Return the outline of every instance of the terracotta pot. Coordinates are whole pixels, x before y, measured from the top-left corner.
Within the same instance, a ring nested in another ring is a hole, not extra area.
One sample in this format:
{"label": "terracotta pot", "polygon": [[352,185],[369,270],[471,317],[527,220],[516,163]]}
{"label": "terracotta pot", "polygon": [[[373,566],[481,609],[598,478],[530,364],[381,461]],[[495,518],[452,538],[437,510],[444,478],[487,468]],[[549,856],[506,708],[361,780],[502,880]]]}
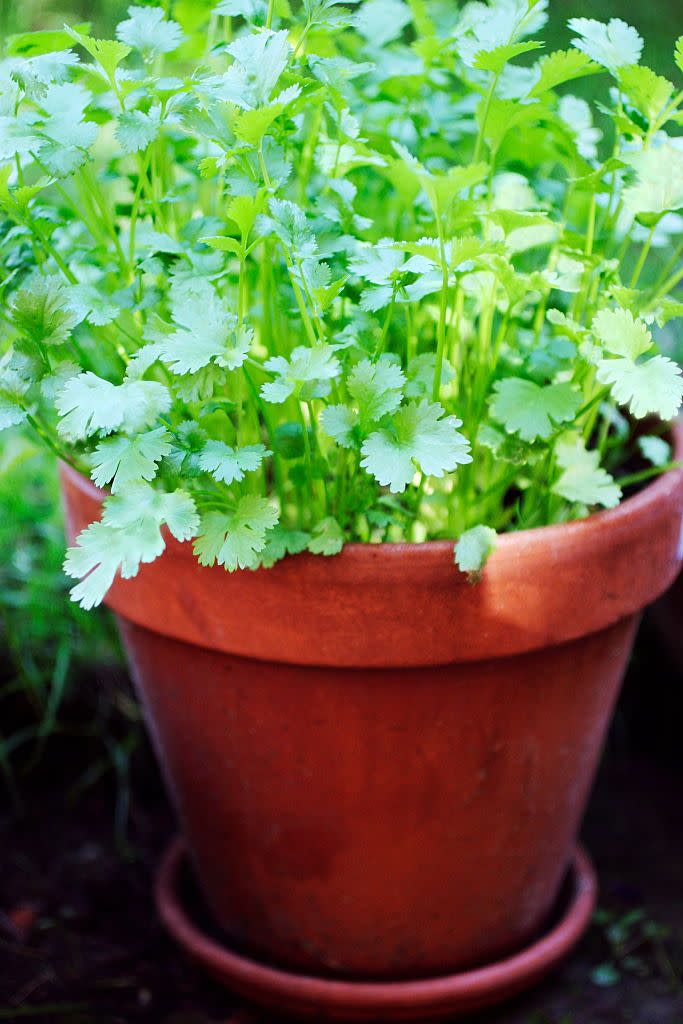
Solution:
{"label": "terracotta pot", "polygon": [[[234,947],[281,967],[340,978],[413,979],[474,967],[518,950],[542,929],[566,872],[641,610],[669,586],[680,566],[683,472],[671,472],[617,508],[579,522],[502,537],[480,584],[472,585],[453,566],[452,544],[348,546],[335,559],[298,555],[269,570],[234,574],[198,567],[190,548],[170,539],[165,554],[130,581],[117,580],[107,600],[117,614],[150,727],[208,905]],[[102,496],[89,482],[65,468],[63,482],[70,538],[99,515]]]}

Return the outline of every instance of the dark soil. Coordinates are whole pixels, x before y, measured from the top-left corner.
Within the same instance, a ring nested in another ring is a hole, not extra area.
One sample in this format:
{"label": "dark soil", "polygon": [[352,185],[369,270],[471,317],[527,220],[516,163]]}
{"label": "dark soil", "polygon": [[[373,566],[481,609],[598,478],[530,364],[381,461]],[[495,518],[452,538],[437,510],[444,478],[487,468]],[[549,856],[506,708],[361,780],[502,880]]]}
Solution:
{"label": "dark soil", "polygon": [[[24,808],[0,808],[0,1021],[38,1020],[58,1024],[201,1024],[273,1020],[251,1015],[192,966],[166,937],[156,918],[151,896],[154,867],[175,826],[149,748],[143,739],[118,773],[118,785],[109,776],[70,799],[70,786],[88,770],[88,752],[72,740],[52,742],[39,768],[20,784]],[[683,677],[665,655],[651,626],[643,630],[585,824],[584,839],[596,863],[601,883],[601,910],[585,941],[562,969],[536,991],[508,1006],[477,1018],[477,1024],[683,1024],[683,817],[681,813]]]}

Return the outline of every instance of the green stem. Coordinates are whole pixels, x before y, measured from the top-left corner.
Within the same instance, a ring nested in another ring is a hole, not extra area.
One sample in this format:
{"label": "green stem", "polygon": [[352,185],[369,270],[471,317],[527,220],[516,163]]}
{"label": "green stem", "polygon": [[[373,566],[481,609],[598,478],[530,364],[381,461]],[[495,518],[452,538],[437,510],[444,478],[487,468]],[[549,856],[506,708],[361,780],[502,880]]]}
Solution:
{"label": "green stem", "polygon": [[634,269],[630,284],[631,289],[636,287],[650,251],[657,225],[654,223],[643,246],[637,263]]}
{"label": "green stem", "polygon": [[662,466],[655,467],[625,476],[617,479],[617,482],[622,489],[630,487],[670,471],[683,468],[683,460],[672,461]]}

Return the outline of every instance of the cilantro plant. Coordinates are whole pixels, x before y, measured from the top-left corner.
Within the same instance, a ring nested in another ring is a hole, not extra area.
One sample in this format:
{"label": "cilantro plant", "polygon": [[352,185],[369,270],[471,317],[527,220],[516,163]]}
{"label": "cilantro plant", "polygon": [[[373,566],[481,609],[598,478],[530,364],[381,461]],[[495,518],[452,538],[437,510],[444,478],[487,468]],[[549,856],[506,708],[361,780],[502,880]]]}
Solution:
{"label": "cilantro plant", "polygon": [[[347,543],[452,538],[461,570],[476,575],[495,544],[496,533],[569,520],[620,502],[624,489],[670,466],[665,424],[676,415],[683,395],[679,368],[656,348],[655,333],[683,311],[677,297],[683,229],[683,89],[640,64],[644,40],[621,20],[570,19],[567,50],[542,53],[547,0],[495,0],[458,6],[438,0],[302,0],[223,0],[212,8],[203,2],[131,7],[112,40],[95,39],[86,26],[13,37],[0,67],[0,197],[4,354],[0,368],[0,428],[27,422],[55,453],[109,491],[102,518],[85,530],[65,561],[76,599],[87,607],[100,602],[117,573],[129,578],[164,550],[166,533],[192,543],[201,564],[252,569],[305,550],[332,556]],[[572,82],[593,74],[604,76],[603,100],[594,109],[571,92]],[[683,73],[683,37],[674,58]]]}

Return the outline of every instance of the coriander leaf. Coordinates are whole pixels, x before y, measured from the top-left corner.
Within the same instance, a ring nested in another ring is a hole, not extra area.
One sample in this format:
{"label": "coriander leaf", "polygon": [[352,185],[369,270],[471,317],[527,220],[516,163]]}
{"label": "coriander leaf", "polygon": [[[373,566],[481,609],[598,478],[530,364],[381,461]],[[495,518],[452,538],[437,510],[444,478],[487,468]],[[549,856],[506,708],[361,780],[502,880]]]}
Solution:
{"label": "coriander leaf", "polygon": [[[424,352],[413,358],[407,368],[407,382],[405,388],[405,396],[411,398],[425,398],[431,396],[436,368],[436,353]],[[441,373],[441,387],[443,388],[449,385],[455,378],[455,371],[448,360],[444,358],[442,362]]]}
{"label": "coriander leaf", "polygon": [[310,534],[303,531],[288,530],[277,524],[273,529],[268,532],[265,546],[259,556],[259,565],[264,568],[270,568],[277,562],[289,555],[296,555],[306,550],[310,540]]}
{"label": "coriander leaf", "polygon": [[59,278],[51,276],[34,278],[30,286],[17,291],[10,309],[11,318],[17,330],[31,342],[39,346],[51,346],[66,343],[73,329],[84,318],[70,308],[69,295]]}
{"label": "coriander leaf", "polygon": [[512,44],[542,28],[547,20],[547,0],[531,3],[526,0],[495,0],[491,4],[469,3],[462,9],[455,29],[456,47],[459,55],[467,65],[472,66],[481,50],[489,52],[505,45]]}
{"label": "coriander leaf", "polygon": [[327,517],[315,525],[312,532],[312,536],[308,544],[308,550],[314,554],[329,556],[336,555],[342,550],[344,543],[344,537],[343,532],[337,520],[331,517]]}
{"label": "coriander leaf", "polygon": [[330,382],[339,376],[341,366],[333,348],[327,344],[322,344],[312,348],[300,346],[294,349],[289,359],[282,357],[273,357],[264,364],[265,369],[276,374],[276,380],[262,384],[261,395],[268,403],[280,404],[292,395],[304,401],[327,395],[331,388]]}
{"label": "coriander leaf", "polygon": [[622,66],[639,63],[643,48],[643,40],[635,29],[620,19],[614,17],[606,24],[593,19],[573,18],[568,23],[571,30],[577,33],[579,37],[572,40],[573,46],[582,51],[593,60],[602,65],[615,74]]}
{"label": "coriander leaf", "polygon": [[460,570],[476,580],[481,574],[496,545],[497,539],[496,531],[484,525],[478,525],[468,530],[462,534],[454,550],[456,563]]}
{"label": "coriander leaf", "polygon": [[254,471],[259,468],[264,458],[271,454],[263,444],[258,444],[246,446],[236,449],[218,440],[207,440],[199,457],[199,467],[208,472],[218,481],[228,484],[242,480],[246,472]]}
{"label": "coriander leaf", "polygon": [[132,153],[146,149],[159,135],[161,128],[161,104],[154,104],[147,113],[140,110],[125,111],[119,115],[115,133],[125,153]]}
{"label": "coriander leaf", "polygon": [[499,75],[507,63],[520,55],[543,47],[544,43],[537,41],[526,41],[528,42],[513,43],[501,45],[491,50],[483,50],[477,53],[472,64],[476,69],[493,73]]}
{"label": "coriander leaf", "polygon": [[326,434],[335,440],[341,447],[352,448],[356,445],[355,432],[358,422],[358,414],[347,405],[339,404],[335,405],[328,405],[322,410],[321,421],[322,427]]}
{"label": "coriander leaf", "polygon": [[382,485],[397,493],[402,492],[412,481],[417,469],[429,476],[442,477],[444,473],[454,470],[457,465],[471,462],[469,442],[456,430],[462,423],[453,416],[446,416],[441,405],[424,400],[403,405],[394,415],[388,425],[370,434],[363,443],[361,465]]}
{"label": "coriander leaf", "polygon": [[683,34],[678,39],[676,43],[675,54],[675,60],[679,69],[683,74]]}
{"label": "coriander leaf", "polygon": [[645,435],[638,438],[638,446],[642,454],[653,466],[660,467],[666,466],[671,459],[672,455],[671,445],[662,438],[654,435]]}
{"label": "coriander leaf", "polygon": [[265,548],[267,532],[278,522],[278,512],[267,499],[254,495],[246,495],[241,497],[232,513],[211,512],[202,517],[200,532],[194,544],[194,550],[200,564],[211,566],[217,562],[231,572],[237,569],[253,569],[259,565],[259,553]]}
{"label": "coriander leaf", "polygon": [[539,438],[546,439],[550,437],[557,425],[573,420],[581,404],[581,396],[569,383],[563,383],[540,386],[528,380],[517,378],[508,378],[495,383],[495,394],[491,403],[491,415],[511,433],[518,433],[523,440],[533,441]]}
{"label": "coriander leaf", "polygon": [[234,63],[222,77],[217,94],[218,98],[229,101],[246,110],[262,106],[268,104],[277,83],[287,65],[292,50],[286,29],[275,33],[267,28],[241,37],[230,44],[227,49],[234,59]]}
{"label": "coriander leaf", "polygon": [[91,100],[91,94],[76,82],[50,85],[41,103],[45,115],[42,127],[42,134],[48,139],[40,151],[40,159],[48,171],[58,177],[63,177],[69,175],[85,162],[87,150],[97,138],[98,128],[94,122],[84,120],[85,111]]}
{"label": "coriander leaf", "polygon": [[104,440],[97,447],[92,457],[92,468],[91,477],[97,486],[104,487],[111,482],[111,489],[114,494],[131,484],[141,481],[150,481],[155,477],[160,460],[172,450],[166,428],[160,427],[133,437],[121,436]]}
{"label": "coriander leaf", "polygon": [[96,433],[106,435],[118,430],[123,430],[131,433],[149,426],[162,414],[170,409],[171,397],[166,387],[158,382],[137,380],[124,382],[117,386],[88,370],[69,379],[56,398],[56,409],[61,418],[58,427],[60,435],[70,441],[82,440]]}
{"label": "coriander leaf", "polygon": [[139,51],[148,62],[160,55],[172,52],[180,46],[185,38],[179,23],[166,19],[164,10],[160,7],[129,6],[128,11],[129,18],[118,24],[116,31],[117,38],[123,43]]}
{"label": "coriander leaf", "polygon": [[29,382],[22,379],[12,367],[8,355],[0,363],[0,431],[13,427],[25,421],[27,416],[24,406],[25,395],[29,386]]}
{"label": "coriander leaf", "polygon": [[246,359],[251,346],[252,335],[245,329],[239,330],[237,316],[228,310],[225,304],[212,289],[204,290],[198,295],[188,294],[174,304],[172,315],[176,329],[160,343],[160,357],[170,368],[173,373],[179,375],[195,373],[213,362],[219,367],[234,370],[241,366]]}
{"label": "coriander leaf", "polygon": [[655,147],[628,155],[627,160],[636,172],[636,184],[626,189],[623,195],[624,205],[629,212],[636,217],[645,214],[656,216],[683,208],[683,151],[671,141]]}
{"label": "coriander leaf", "polygon": [[401,0],[366,0],[359,9],[353,20],[354,27],[372,48],[382,48],[392,41],[399,38],[412,16],[409,6]]}
{"label": "coriander leaf", "polygon": [[622,496],[621,489],[608,472],[600,467],[600,453],[596,451],[588,451],[583,443],[577,436],[559,440],[555,450],[558,464],[563,470],[559,478],[552,487],[553,492],[573,503],[579,503],[588,507],[600,505],[606,508],[612,508],[619,504]]}
{"label": "coriander leaf", "polygon": [[383,354],[375,364],[367,359],[361,360],[351,371],[347,380],[347,389],[357,405],[361,424],[365,424],[379,420],[383,416],[396,410],[401,402],[402,390],[406,380],[401,368],[393,358]]}
{"label": "coriander leaf", "polygon": [[536,67],[539,77],[528,94],[530,98],[539,97],[565,83],[586,76],[602,72],[601,66],[593,61],[587,54],[575,49],[570,49],[566,51],[556,51],[541,59]]}
{"label": "coriander leaf", "polygon": [[613,310],[603,310],[598,313],[592,322],[591,329],[597,339],[607,351],[614,355],[627,357],[634,360],[650,350],[653,345],[653,338],[645,323],[640,319],[636,319],[629,310],[618,308]]}
{"label": "coriander leaf", "polygon": [[71,310],[76,318],[76,323],[85,320],[95,326],[104,326],[113,323],[120,311],[119,307],[101,293],[95,285],[83,283],[65,287],[64,291],[67,308]]}
{"label": "coriander leaf", "polygon": [[131,51],[130,47],[120,42],[112,40],[102,40],[93,38],[65,25],[65,31],[88,52],[102,69],[106,78],[113,83],[115,79],[116,69]]}
{"label": "coriander leaf", "polygon": [[669,358],[659,355],[639,364],[628,358],[603,359],[599,361],[597,377],[600,383],[610,386],[613,397],[622,405],[628,406],[632,415],[640,419],[654,413],[666,421],[673,419],[679,411],[683,397],[683,380],[680,367]]}
{"label": "coriander leaf", "polygon": [[87,609],[100,604],[118,572],[125,579],[136,576],[141,563],[151,562],[163,553],[165,543],[161,528],[165,524],[175,538],[182,542],[195,536],[200,523],[193,499],[183,490],[168,493],[155,491],[148,483],[128,484],[126,493],[109,497],[105,502],[101,521],[94,522],[78,536],[76,545],[68,550],[63,568],[68,575],[81,581],[71,592],[71,598]]}
{"label": "coriander leaf", "polygon": [[618,78],[620,86],[630,102],[652,123],[662,112],[669,102],[674,92],[674,86],[664,78],[656,74],[649,67],[633,64],[620,68]]}

